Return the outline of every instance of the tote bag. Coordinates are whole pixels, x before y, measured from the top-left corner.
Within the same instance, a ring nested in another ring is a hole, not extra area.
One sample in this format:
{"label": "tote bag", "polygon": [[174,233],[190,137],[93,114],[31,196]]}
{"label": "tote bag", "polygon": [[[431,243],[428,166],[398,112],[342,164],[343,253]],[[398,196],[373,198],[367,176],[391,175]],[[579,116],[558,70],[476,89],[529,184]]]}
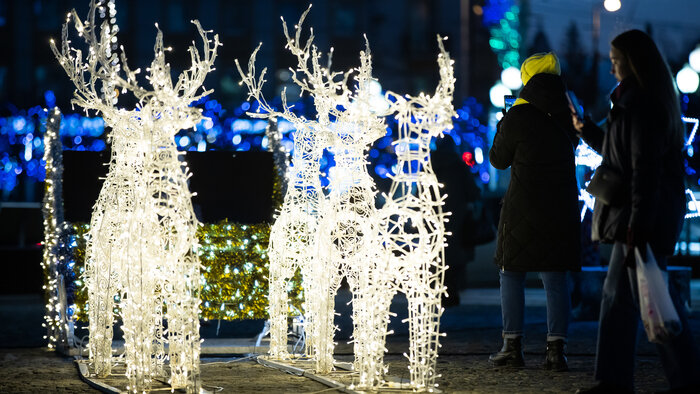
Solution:
{"label": "tote bag", "polygon": [[656,262],[651,249],[647,243],[646,262],[642,257],[639,249],[635,248],[636,271],[641,318],[649,341],[655,343],[664,343],[681,332],[682,328],[679,316],[673,304],[662,272]]}

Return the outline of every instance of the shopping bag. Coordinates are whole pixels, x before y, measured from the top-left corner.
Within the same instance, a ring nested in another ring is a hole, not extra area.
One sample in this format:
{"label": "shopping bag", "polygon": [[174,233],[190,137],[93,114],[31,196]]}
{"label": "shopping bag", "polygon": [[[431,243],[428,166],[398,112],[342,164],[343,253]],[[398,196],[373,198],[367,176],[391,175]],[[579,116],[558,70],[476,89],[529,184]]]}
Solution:
{"label": "shopping bag", "polygon": [[655,343],[664,343],[680,333],[682,328],[679,316],[673,304],[662,272],[655,260],[651,249],[647,243],[646,262],[642,257],[639,249],[635,248],[636,271],[641,318],[649,341]]}

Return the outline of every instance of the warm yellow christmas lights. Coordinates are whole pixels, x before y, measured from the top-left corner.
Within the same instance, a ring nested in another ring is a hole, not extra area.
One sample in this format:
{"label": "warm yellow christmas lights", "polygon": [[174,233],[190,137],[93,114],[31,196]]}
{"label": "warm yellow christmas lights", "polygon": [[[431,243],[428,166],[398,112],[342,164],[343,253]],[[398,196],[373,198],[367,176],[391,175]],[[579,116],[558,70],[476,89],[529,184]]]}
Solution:
{"label": "warm yellow christmas lights", "polygon": [[[98,376],[109,376],[114,361],[111,349],[115,298],[120,300],[120,314],[124,333],[126,374],[129,380],[128,390],[134,392],[147,391],[155,378],[167,378],[172,388],[182,388],[190,392],[199,392],[201,387],[199,372],[199,320],[200,264],[195,250],[197,225],[187,184],[187,170],[175,146],[174,135],[182,129],[191,128],[203,118],[201,111],[190,104],[212,92],[202,88],[206,76],[213,68],[219,42],[216,34],[211,41],[197,21],[193,21],[204,43],[202,53],[193,45],[189,49],[192,65],[173,82],[170,67],[165,58],[162,33],[156,24],[155,58],[145,72],[149,87],[142,87],[138,80],[139,70],[129,68],[123,48],[119,57],[113,49],[118,28],[105,21],[99,27],[95,21],[96,11],[105,12],[101,2],[91,1],[87,20],[82,21],[73,10],[64,24],[61,51],[51,40],[51,47],[56,57],[76,87],[72,103],[100,113],[111,128],[112,154],[108,173],[93,210],[89,232],[84,276],[89,302],[89,349],[91,365]],[[88,47],[87,54],[73,47],[68,35],[68,26],[71,22]],[[137,107],[129,110],[117,107],[119,94],[132,94],[138,102]],[[168,358],[170,374],[166,376],[165,362]]]}

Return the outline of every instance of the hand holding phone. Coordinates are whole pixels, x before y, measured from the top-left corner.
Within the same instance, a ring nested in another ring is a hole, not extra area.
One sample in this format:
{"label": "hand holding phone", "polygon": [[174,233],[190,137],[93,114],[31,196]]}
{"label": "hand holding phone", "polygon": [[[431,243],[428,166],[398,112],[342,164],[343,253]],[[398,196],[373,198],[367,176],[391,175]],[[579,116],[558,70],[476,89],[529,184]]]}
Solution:
{"label": "hand holding phone", "polygon": [[568,92],[567,90],[567,97],[572,113],[576,114],[577,117],[581,120],[585,119],[584,118],[583,108],[580,104],[576,96],[573,91],[569,90]]}

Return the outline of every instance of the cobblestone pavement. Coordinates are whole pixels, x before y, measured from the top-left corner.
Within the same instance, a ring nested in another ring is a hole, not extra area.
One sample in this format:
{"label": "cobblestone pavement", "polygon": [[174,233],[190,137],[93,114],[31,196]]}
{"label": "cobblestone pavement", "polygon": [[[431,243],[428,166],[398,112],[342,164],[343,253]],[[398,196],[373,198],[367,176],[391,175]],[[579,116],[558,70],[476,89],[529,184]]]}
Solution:
{"label": "cobblestone pavement", "polygon": [[[546,328],[544,307],[530,305],[525,313],[527,318],[525,345],[526,367],[522,369],[494,368],[487,363],[488,355],[500,346],[500,334],[499,307],[491,305],[464,305],[449,309],[444,315],[443,330],[447,332],[438,361],[439,388],[448,393],[533,393],[537,392],[570,393],[593,384],[593,369],[597,322],[574,322],[571,327],[569,349],[570,372],[556,373],[543,370],[540,366],[544,357]],[[0,330],[0,393],[73,393],[96,392],[80,379],[78,371],[72,360],[35,345],[36,340],[25,336],[10,338],[7,330]],[[338,392],[306,377],[300,377],[261,365],[250,359],[234,361],[230,358],[207,357],[202,359],[202,381],[206,390],[228,393],[287,393]],[[639,393],[650,393],[667,388],[662,368],[653,346],[644,339],[641,330],[637,361],[636,386]],[[404,331],[388,337],[386,362],[389,366],[389,375],[407,378],[406,359],[401,355],[408,350],[408,339]],[[340,339],[335,358],[341,361],[351,359],[352,347]],[[700,312],[692,313],[691,324],[696,340],[700,343]],[[21,332],[21,323],[2,320],[5,325],[13,324],[13,332]],[[30,334],[35,329],[28,327],[24,332]],[[0,313],[0,319],[9,317]]]}

